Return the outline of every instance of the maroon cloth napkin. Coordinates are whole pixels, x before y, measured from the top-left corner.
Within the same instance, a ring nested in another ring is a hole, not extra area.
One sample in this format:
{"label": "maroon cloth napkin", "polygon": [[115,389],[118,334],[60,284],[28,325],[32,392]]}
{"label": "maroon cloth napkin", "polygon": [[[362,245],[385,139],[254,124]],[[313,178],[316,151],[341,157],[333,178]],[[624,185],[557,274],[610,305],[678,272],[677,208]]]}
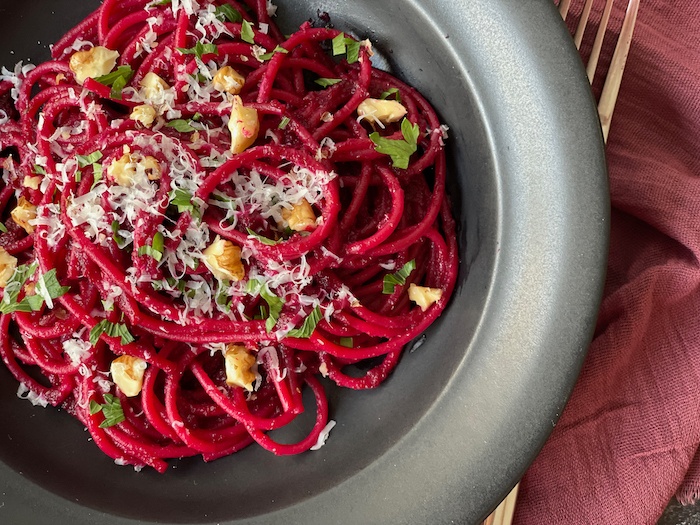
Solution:
{"label": "maroon cloth napkin", "polygon": [[[696,0],[642,0],[632,45],[613,120],[607,148],[612,200],[611,244],[605,292],[594,340],[573,395],[550,439],[522,481],[516,509],[515,525],[546,524],[655,524],[674,494],[685,504],[700,496],[700,187],[700,3]],[[628,2],[617,0],[602,60],[607,64]],[[573,0],[569,24],[573,28],[585,1]],[[586,59],[597,27],[590,28],[581,52]],[[604,1],[596,0],[593,12],[601,13]],[[594,83],[594,91],[600,92],[600,83]]]}

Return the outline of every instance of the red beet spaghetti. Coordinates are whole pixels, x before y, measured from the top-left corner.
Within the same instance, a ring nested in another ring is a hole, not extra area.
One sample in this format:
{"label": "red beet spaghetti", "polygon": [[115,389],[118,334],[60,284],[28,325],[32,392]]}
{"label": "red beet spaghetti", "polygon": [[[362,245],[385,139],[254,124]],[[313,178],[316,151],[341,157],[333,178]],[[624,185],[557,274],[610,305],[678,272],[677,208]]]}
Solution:
{"label": "red beet spaghetti", "polygon": [[[0,74],[0,143],[2,158],[0,258],[0,355],[20,385],[18,395],[38,404],[62,407],[85,424],[98,447],[118,463],[166,470],[166,459],[200,455],[207,461],[226,456],[254,442],[276,454],[295,454],[322,446],[333,425],[320,375],[342,387],[364,389],[379,386],[396,366],[404,346],[423,332],[444,311],[458,271],[455,227],[445,196],[445,128],[428,102],[414,89],[371,65],[372,47],[336,29],[305,23],[294,34],[284,37],[271,19],[277,9],[267,0],[104,0],[103,5],[52,47],[52,59],[35,67],[21,64]],[[301,394],[307,386],[315,399],[316,421],[306,437],[294,444],[278,443],[269,432],[286,425],[305,410]]]}

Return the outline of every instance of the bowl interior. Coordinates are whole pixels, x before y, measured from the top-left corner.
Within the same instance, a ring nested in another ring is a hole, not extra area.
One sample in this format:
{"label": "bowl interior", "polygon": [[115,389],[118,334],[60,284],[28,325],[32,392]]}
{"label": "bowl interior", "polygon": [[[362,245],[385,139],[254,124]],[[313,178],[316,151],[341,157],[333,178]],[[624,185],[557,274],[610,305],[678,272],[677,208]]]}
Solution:
{"label": "bowl interior", "polygon": [[[200,459],[176,461],[166,475],[118,467],[99,452],[79,423],[57,410],[35,408],[15,397],[16,384],[4,368],[0,372],[0,415],[6,423],[7,435],[0,436],[0,459],[47,490],[109,514],[175,522],[226,520],[270,512],[311,496],[343,481],[376,459],[399,440],[432,405],[463,356],[482,309],[489,272],[470,274],[469,267],[477,252],[493,260],[496,242],[493,233],[476,242],[467,242],[467,237],[478,223],[482,232],[495,229],[495,178],[487,136],[468,78],[456,71],[449,40],[415,4],[393,1],[379,3],[368,0],[361,2],[279,2],[279,22],[286,33],[321,11],[329,12],[334,26],[372,41],[378,53],[377,62],[421,90],[434,104],[450,129],[450,198],[460,225],[462,260],[458,293],[451,308],[470,312],[469,322],[459,325],[461,345],[445,345],[446,335],[457,328],[448,314],[430,329],[421,348],[406,353],[396,373],[378,390],[366,392],[341,391],[328,385],[333,417],[338,423],[326,445],[319,451],[288,458],[278,458],[254,446],[230,457],[206,465]],[[2,3],[5,12],[0,27],[13,49],[4,46],[0,55],[8,65],[22,56],[35,62],[48,57],[44,44],[78,21],[89,9],[76,10],[73,2],[38,1],[24,4]],[[282,440],[302,435],[308,422],[302,421],[276,435]],[[30,37],[21,28],[23,22],[39,17],[40,30]],[[52,447],[46,447],[47,429],[50,429]],[[45,40],[38,46],[36,34]],[[481,261],[485,269],[493,265]]]}

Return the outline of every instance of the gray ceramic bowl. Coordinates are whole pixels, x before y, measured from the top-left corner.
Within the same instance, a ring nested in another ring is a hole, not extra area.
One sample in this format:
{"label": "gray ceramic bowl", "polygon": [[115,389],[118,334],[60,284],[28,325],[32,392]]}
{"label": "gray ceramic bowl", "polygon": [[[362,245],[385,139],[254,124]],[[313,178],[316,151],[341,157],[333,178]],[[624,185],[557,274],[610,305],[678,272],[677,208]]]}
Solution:
{"label": "gray ceramic bowl", "polygon": [[[550,0],[279,0],[281,24],[286,31],[320,11],[328,11],[337,27],[371,38],[394,72],[426,94],[449,126],[450,192],[460,227],[461,269],[454,298],[442,318],[428,331],[424,345],[405,356],[391,379],[371,393],[330,390],[332,416],[339,424],[322,450],[290,458],[277,458],[255,447],[209,465],[197,460],[179,461],[164,475],[118,467],[100,453],[77,422],[56,410],[35,408],[15,397],[16,381],[0,366],[0,522],[11,524],[83,524],[122,525],[138,523],[315,524],[425,524],[472,523],[485,516],[509,490],[535,456],[560,415],[590,341],[601,293],[608,240],[608,193],[602,140],[589,89],[575,50]],[[97,5],[97,1],[50,0],[0,1],[0,62],[10,65],[20,59],[44,60],[49,54],[46,46]]]}

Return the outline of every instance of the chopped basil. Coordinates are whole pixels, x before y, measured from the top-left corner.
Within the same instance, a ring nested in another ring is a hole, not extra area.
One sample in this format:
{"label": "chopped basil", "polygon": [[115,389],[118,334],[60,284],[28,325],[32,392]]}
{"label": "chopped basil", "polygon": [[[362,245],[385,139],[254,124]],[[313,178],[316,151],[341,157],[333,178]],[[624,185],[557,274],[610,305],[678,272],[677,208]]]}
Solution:
{"label": "chopped basil", "polygon": [[84,168],[99,161],[103,156],[102,152],[98,150],[88,155],[76,155],[76,160],[80,168]]}
{"label": "chopped basil", "polygon": [[222,21],[227,20],[228,22],[235,23],[241,22],[243,19],[241,13],[234,8],[228,4],[223,4],[215,8],[215,16]]}
{"label": "chopped basil", "polygon": [[352,337],[340,337],[339,342],[340,345],[349,348],[353,348],[354,345]]}
{"label": "chopped basil", "polygon": [[204,55],[209,54],[213,54],[218,55],[218,49],[216,45],[211,43],[207,43],[205,44],[200,41],[198,41],[193,48],[175,48],[185,55],[194,54],[197,58],[201,60]]}
{"label": "chopped basil", "polygon": [[127,327],[124,323],[113,323],[105,319],[103,319],[91,329],[89,337],[90,342],[94,347],[99,340],[100,337],[103,333],[111,337],[120,337],[122,346],[129,344],[135,340],[133,336],[129,331]]}
{"label": "chopped basil", "polygon": [[159,6],[163,6],[171,4],[172,0],[155,0],[153,1],[147,5],[147,8]]}
{"label": "chopped basil", "polygon": [[359,60],[359,54],[361,43],[352,38],[346,37],[344,33],[341,33],[332,39],[332,51],[334,56],[346,54],[347,63],[352,64]]}
{"label": "chopped basil", "polygon": [[203,117],[202,113],[196,112],[193,116],[191,120],[195,122],[199,122]]}
{"label": "chopped basil", "polygon": [[322,87],[326,87],[334,85],[339,83],[342,82],[342,79],[334,78],[320,78],[315,80],[315,83],[321,86]]}
{"label": "chopped basil", "polygon": [[416,267],[415,260],[411,260],[403,266],[400,270],[393,274],[388,274],[383,277],[383,294],[390,294],[394,293],[396,285],[405,285],[406,281],[408,277]]}
{"label": "chopped basil", "polygon": [[4,224],[0,222],[0,232],[5,233],[9,232],[8,231],[5,225],[6,224]]}
{"label": "chopped basil", "polygon": [[105,418],[99,426],[101,428],[107,428],[118,424],[125,421],[125,416],[120,402],[118,398],[111,394],[104,394],[105,404],[100,404],[93,400],[90,401],[89,410],[90,415],[95,415],[101,412]]}
{"label": "chopped basil", "polygon": [[164,238],[162,232],[156,232],[153,239],[151,246],[146,245],[139,247],[138,251],[138,255],[147,255],[151,257],[158,262],[160,262],[163,256],[164,250]]}
{"label": "chopped basil", "polygon": [[287,333],[287,337],[302,338],[308,338],[311,336],[322,317],[322,314],[319,306],[316,306],[312,312],[306,317],[301,327],[293,329]]}
{"label": "chopped basil", "polygon": [[112,238],[117,245],[119,249],[125,248],[129,243],[127,243],[125,238],[119,235],[119,229],[121,226],[118,221],[112,221]]}
{"label": "chopped basil", "polygon": [[114,99],[122,99],[122,90],[132,78],[135,73],[130,66],[126,65],[124,66],[120,66],[114,71],[105,75],[95,78],[95,81],[107,86],[111,86],[111,91],[110,96]]}
{"label": "chopped basil", "polygon": [[249,228],[246,228],[249,235],[254,237],[260,242],[265,245],[272,246],[276,245],[282,241],[283,240],[276,240],[270,239],[259,234]]}
{"label": "chopped basil", "polygon": [[41,175],[46,175],[46,173],[45,168],[35,163],[33,169],[34,173]]}
{"label": "chopped basil", "polygon": [[178,120],[174,120],[167,122],[166,126],[174,129],[179,132],[186,133],[196,131],[196,128],[193,127],[188,120],[180,119],[176,119]]}
{"label": "chopped basil", "polygon": [[260,55],[258,58],[263,61],[267,61],[271,59],[276,53],[280,53],[287,54],[288,50],[278,45],[273,51],[265,54]]}
{"label": "chopped basil", "polygon": [[231,308],[232,301],[229,295],[228,291],[231,285],[230,281],[224,280],[219,282],[219,286],[216,294],[215,299],[216,304],[220,306],[225,313],[229,312]]}
{"label": "chopped basil", "polygon": [[404,118],[401,125],[403,139],[396,140],[383,137],[377,132],[371,133],[370,138],[375,145],[375,150],[380,153],[391,156],[393,167],[404,169],[408,168],[410,156],[417,151],[417,140],[420,132],[418,124],[412,124],[408,119]]}
{"label": "chopped basil", "polygon": [[288,125],[291,119],[289,117],[285,116],[286,117],[283,117],[279,125],[278,124],[278,129],[285,130]]}
{"label": "chopped basil", "polygon": [[246,288],[246,293],[249,295],[260,295],[263,300],[268,304],[269,312],[266,321],[266,331],[271,332],[277,322],[280,313],[285,303],[285,301],[271,292],[267,284],[257,279],[252,279],[248,281]]}
{"label": "chopped basil", "polygon": [[201,218],[201,212],[199,207],[193,200],[194,198],[190,192],[181,188],[177,188],[170,193],[170,204],[177,206],[178,212],[181,213],[188,212],[195,218]]}
{"label": "chopped basil", "polygon": [[395,95],[395,100],[400,103],[401,103],[401,97],[398,88],[391,88],[386,91],[385,91],[380,95],[380,99],[385,100],[389,98],[390,96]]}
{"label": "chopped basil", "polygon": [[251,24],[247,20],[243,20],[241,27],[241,32],[240,36],[243,41],[254,45],[254,32]]}
{"label": "chopped basil", "polygon": [[70,286],[61,286],[56,276],[56,269],[52,269],[40,276],[37,280],[36,288],[43,293],[34,295],[27,295],[21,301],[17,301],[20,292],[30,277],[34,275],[38,266],[38,262],[31,265],[22,265],[16,268],[15,271],[5,287],[5,293],[2,302],[0,302],[0,313],[5,314],[18,311],[23,312],[30,312],[40,310],[44,303],[46,295],[51,299],[57,299],[69,291]]}

